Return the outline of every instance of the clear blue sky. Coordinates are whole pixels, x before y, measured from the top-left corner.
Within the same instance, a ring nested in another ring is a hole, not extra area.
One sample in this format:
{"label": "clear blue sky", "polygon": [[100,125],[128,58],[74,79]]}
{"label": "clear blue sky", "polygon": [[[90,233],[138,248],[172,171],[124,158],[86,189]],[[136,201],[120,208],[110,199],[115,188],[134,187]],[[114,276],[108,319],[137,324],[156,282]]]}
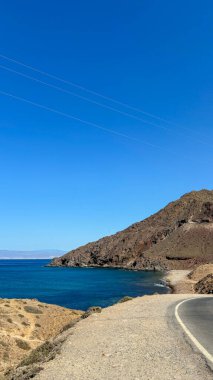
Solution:
{"label": "clear blue sky", "polygon": [[[55,248],[67,250],[105,235],[113,233],[149,215],[186,192],[203,188],[212,188],[213,114],[213,1],[182,0],[161,0],[73,1],[9,0],[2,4],[0,18],[1,54],[57,76],[165,119],[171,123],[150,117],[26,68],[0,57],[0,64],[9,68],[88,98],[132,115],[131,117],[94,104],[14,73],[0,67],[0,90],[93,123],[118,133],[112,133],[0,94],[0,176],[0,249],[30,249]],[[149,121],[143,123],[140,118]]]}

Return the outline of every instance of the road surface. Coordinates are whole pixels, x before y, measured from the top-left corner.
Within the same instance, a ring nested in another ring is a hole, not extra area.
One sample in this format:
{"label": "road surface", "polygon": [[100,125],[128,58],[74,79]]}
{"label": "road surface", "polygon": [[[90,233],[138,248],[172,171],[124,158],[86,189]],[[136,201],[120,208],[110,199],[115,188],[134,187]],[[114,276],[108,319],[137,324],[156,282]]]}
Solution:
{"label": "road surface", "polygon": [[179,322],[182,326],[186,333],[195,345],[213,365],[213,296],[205,298],[195,298],[186,300],[177,305],[176,310],[176,316]]}

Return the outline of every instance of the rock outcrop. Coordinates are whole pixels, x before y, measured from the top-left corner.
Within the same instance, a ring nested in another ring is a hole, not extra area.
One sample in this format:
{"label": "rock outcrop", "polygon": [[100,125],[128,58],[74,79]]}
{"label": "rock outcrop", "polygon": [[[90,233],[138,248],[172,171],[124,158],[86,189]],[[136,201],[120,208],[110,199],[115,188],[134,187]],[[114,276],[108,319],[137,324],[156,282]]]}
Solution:
{"label": "rock outcrop", "polygon": [[197,267],[192,271],[188,274],[188,278],[196,283],[201,280],[208,275],[211,274],[213,275],[213,264],[205,264]]}
{"label": "rock outcrop", "polygon": [[208,274],[208,275],[195,284],[194,288],[196,293],[203,294],[213,294],[213,274]]}
{"label": "rock outcrop", "polygon": [[86,266],[99,267],[118,267],[132,269],[182,269],[193,268],[198,265],[213,262],[213,191],[205,190],[194,191],[183,196],[178,200],[169,204],[163,209],[143,221],[134,224],[126,229],[111,236],[106,237],[71,251],[59,258],[55,258],[50,265],[55,266],[82,267]]}

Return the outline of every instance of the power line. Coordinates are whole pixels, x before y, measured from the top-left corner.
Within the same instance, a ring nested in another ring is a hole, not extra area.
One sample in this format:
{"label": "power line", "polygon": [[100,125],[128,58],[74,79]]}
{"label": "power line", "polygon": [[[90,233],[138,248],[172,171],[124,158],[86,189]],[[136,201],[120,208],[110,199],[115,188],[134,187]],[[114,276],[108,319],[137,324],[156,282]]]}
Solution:
{"label": "power line", "polygon": [[65,93],[81,99],[87,101],[91,103],[110,110],[118,113],[128,117],[132,118],[145,124],[148,124],[155,127],[171,131],[171,129],[170,128],[159,125],[158,125],[147,120],[145,120],[136,116],[123,111],[121,111],[115,108],[96,101],[63,88],[46,82],[38,79],[29,75],[23,73],[0,64],[0,68],[26,78],[54,89],[63,93]]}
{"label": "power line", "polygon": [[[95,123],[82,119],[71,114],[66,113],[55,109],[30,100],[23,97],[18,96],[11,93],[0,90],[0,94],[11,98],[17,100],[21,101],[28,104],[33,105],[33,106],[47,111],[76,121],[103,131],[112,134],[132,141],[141,143],[156,149],[169,153],[169,155],[178,156],[177,153],[168,150],[162,147],[148,142],[131,136],[120,132],[115,131],[117,130],[110,129]],[[185,156],[185,160],[190,158]],[[195,161],[194,159],[193,157],[193,161]],[[183,154],[182,157],[184,157]]]}
{"label": "power line", "polygon": [[123,133],[118,132],[112,129],[107,128],[95,123],[84,120],[75,116],[55,109],[41,104],[22,97],[0,90],[0,94],[29,104],[34,106],[45,110],[76,121],[102,130],[109,133],[122,137],[126,138],[133,141],[141,142],[152,147],[157,148],[161,148],[155,145],[138,139],[130,136]]}
{"label": "power line", "polygon": [[[148,120],[145,120],[141,118],[131,114],[127,112],[122,111],[115,108],[102,103],[96,101],[87,97],[80,95],[72,91],[63,88],[44,81],[34,77],[13,69],[0,64],[0,68],[7,71],[11,72],[15,74],[31,80],[33,81],[54,89],[63,93],[65,93],[71,95],[80,99],[91,103],[118,113],[125,116],[136,120],[143,123],[144,124],[150,125],[156,128],[161,129],[167,130],[179,135],[186,137],[184,133],[179,131],[175,131],[170,128],[160,125],[159,125]],[[193,139],[196,141],[201,144],[210,145],[202,141],[195,138]]]}
{"label": "power line", "polygon": [[[8,56],[1,54],[0,53],[0,57],[6,60],[10,61],[14,63],[22,66],[33,71],[41,74],[53,79],[72,86],[78,89],[86,92],[103,99],[109,101],[126,108],[131,110],[135,112],[141,113],[149,117],[168,124],[172,126],[176,126],[180,128],[177,124],[168,120],[151,113],[145,111],[139,108],[130,105],[124,102],[122,102],[109,96],[104,95],[96,91],[91,90],[83,86],[71,81],[69,81],[46,71],[41,70],[33,66],[24,63],[16,59],[8,57]],[[195,131],[189,128],[184,127],[180,127],[184,129],[194,133]]]}

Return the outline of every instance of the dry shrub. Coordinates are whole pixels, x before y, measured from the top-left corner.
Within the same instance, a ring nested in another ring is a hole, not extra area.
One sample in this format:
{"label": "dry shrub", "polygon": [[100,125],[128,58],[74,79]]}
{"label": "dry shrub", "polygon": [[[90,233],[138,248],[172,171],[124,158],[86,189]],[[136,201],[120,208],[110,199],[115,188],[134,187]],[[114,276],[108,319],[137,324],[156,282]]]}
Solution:
{"label": "dry shrub", "polygon": [[30,350],[31,347],[30,346],[25,340],[22,340],[17,338],[16,341],[17,346],[22,349],[28,351],[26,350]]}
{"label": "dry shrub", "polygon": [[121,303],[129,301],[133,299],[133,297],[127,296],[124,297],[117,302],[117,303]]}
{"label": "dry shrub", "polygon": [[43,312],[36,307],[30,306],[25,306],[24,309],[26,312],[34,314],[43,314]]}

